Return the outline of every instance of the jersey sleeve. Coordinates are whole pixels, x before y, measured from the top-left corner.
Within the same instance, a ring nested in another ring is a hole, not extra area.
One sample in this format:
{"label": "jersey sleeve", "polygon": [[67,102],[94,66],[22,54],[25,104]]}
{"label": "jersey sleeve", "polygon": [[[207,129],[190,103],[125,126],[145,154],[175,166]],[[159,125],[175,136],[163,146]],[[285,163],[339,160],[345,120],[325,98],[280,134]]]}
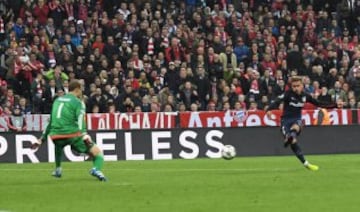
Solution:
{"label": "jersey sleeve", "polygon": [[288,97],[288,96],[287,92],[286,92],[282,94],[277,97],[269,106],[266,111],[266,112],[269,111],[274,110],[278,108],[280,103],[285,101]]}
{"label": "jersey sleeve", "polygon": [[320,101],[316,99],[314,99],[311,95],[306,93],[305,96],[306,94],[306,102],[308,102],[318,107],[326,108],[328,109],[335,108],[337,107],[336,103],[332,102],[326,102]]}
{"label": "jersey sleeve", "polygon": [[86,129],[85,114],[86,108],[84,102],[80,101],[78,101],[78,103],[76,107],[76,114],[78,125],[79,131],[83,133],[83,134],[86,133]]}

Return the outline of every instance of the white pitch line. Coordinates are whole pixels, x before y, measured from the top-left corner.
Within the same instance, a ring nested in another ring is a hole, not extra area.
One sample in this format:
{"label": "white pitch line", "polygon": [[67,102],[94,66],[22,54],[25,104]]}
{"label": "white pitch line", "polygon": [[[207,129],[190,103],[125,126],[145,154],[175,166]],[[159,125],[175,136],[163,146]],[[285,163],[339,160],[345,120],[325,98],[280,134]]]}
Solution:
{"label": "white pitch line", "polygon": [[[244,169],[246,168],[240,169],[242,168],[236,169],[223,169],[225,168],[217,169],[214,168],[210,169],[202,169],[198,168],[186,169],[139,169],[125,169],[118,168],[114,169],[109,169],[107,170],[114,171],[124,171],[153,172],[198,172],[217,171],[221,171],[219,172],[228,171],[237,171],[241,172],[254,171],[292,171],[300,169],[298,168],[287,168],[267,169],[256,168],[250,169]],[[23,169],[19,168],[17,169],[0,169],[0,171],[13,171],[17,172],[28,171],[50,171],[53,169]],[[64,171],[86,171],[86,169],[66,169],[65,167]]]}

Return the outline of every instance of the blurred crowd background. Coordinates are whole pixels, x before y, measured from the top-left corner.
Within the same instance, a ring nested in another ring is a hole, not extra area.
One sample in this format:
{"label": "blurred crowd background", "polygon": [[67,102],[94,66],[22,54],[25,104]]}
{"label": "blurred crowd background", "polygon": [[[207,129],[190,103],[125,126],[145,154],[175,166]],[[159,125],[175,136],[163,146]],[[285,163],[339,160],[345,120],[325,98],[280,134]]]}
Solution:
{"label": "blurred crowd background", "polygon": [[222,111],[232,109],[263,110],[279,95],[288,89],[288,77],[295,75],[304,76],[305,90],[317,99],[324,101],[336,101],[341,108],[360,108],[360,0],[172,0],[0,0],[0,115],[11,115],[14,109],[20,109],[21,114],[49,113],[54,99],[67,93],[69,81],[79,79],[83,85],[85,101],[88,113],[116,112],[199,111]]}

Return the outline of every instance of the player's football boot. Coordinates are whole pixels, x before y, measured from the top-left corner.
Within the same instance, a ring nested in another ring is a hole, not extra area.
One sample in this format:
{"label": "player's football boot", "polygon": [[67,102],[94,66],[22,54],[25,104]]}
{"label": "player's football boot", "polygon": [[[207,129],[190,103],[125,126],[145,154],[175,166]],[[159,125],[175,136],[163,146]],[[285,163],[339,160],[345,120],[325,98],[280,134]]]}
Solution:
{"label": "player's football boot", "polygon": [[59,168],[57,168],[52,172],[52,176],[57,178],[61,178],[62,174],[62,170],[60,166]]}
{"label": "player's football boot", "polygon": [[314,171],[318,171],[319,169],[320,168],[316,165],[310,164],[310,163],[304,166],[309,170]]}
{"label": "player's football boot", "polygon": [[96,169],[97,168],[93,168],[90,170],[90,174],[98,179],[98,180],[103,181],[107,181],[107,179],[101,171]]}

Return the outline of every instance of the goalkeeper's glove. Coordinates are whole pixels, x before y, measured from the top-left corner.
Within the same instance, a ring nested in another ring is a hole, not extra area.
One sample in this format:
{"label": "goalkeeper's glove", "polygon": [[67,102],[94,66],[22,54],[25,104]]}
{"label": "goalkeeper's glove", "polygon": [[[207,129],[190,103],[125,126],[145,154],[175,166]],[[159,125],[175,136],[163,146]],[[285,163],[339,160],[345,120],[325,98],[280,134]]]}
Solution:
{"label": "goalkeeper's glove", "polygon": [[83,137],[82,138],[84,142],[88,145],[91,145],[92,144],[92,140],[89,134],[83,134]]}
{"label": "goalkeeper's glove", "polygon": [[31,149],[35,150],[36,149],[40,147],[40,146],[43,142],[43,138],[41,136],[36,142],[31,145]]}

